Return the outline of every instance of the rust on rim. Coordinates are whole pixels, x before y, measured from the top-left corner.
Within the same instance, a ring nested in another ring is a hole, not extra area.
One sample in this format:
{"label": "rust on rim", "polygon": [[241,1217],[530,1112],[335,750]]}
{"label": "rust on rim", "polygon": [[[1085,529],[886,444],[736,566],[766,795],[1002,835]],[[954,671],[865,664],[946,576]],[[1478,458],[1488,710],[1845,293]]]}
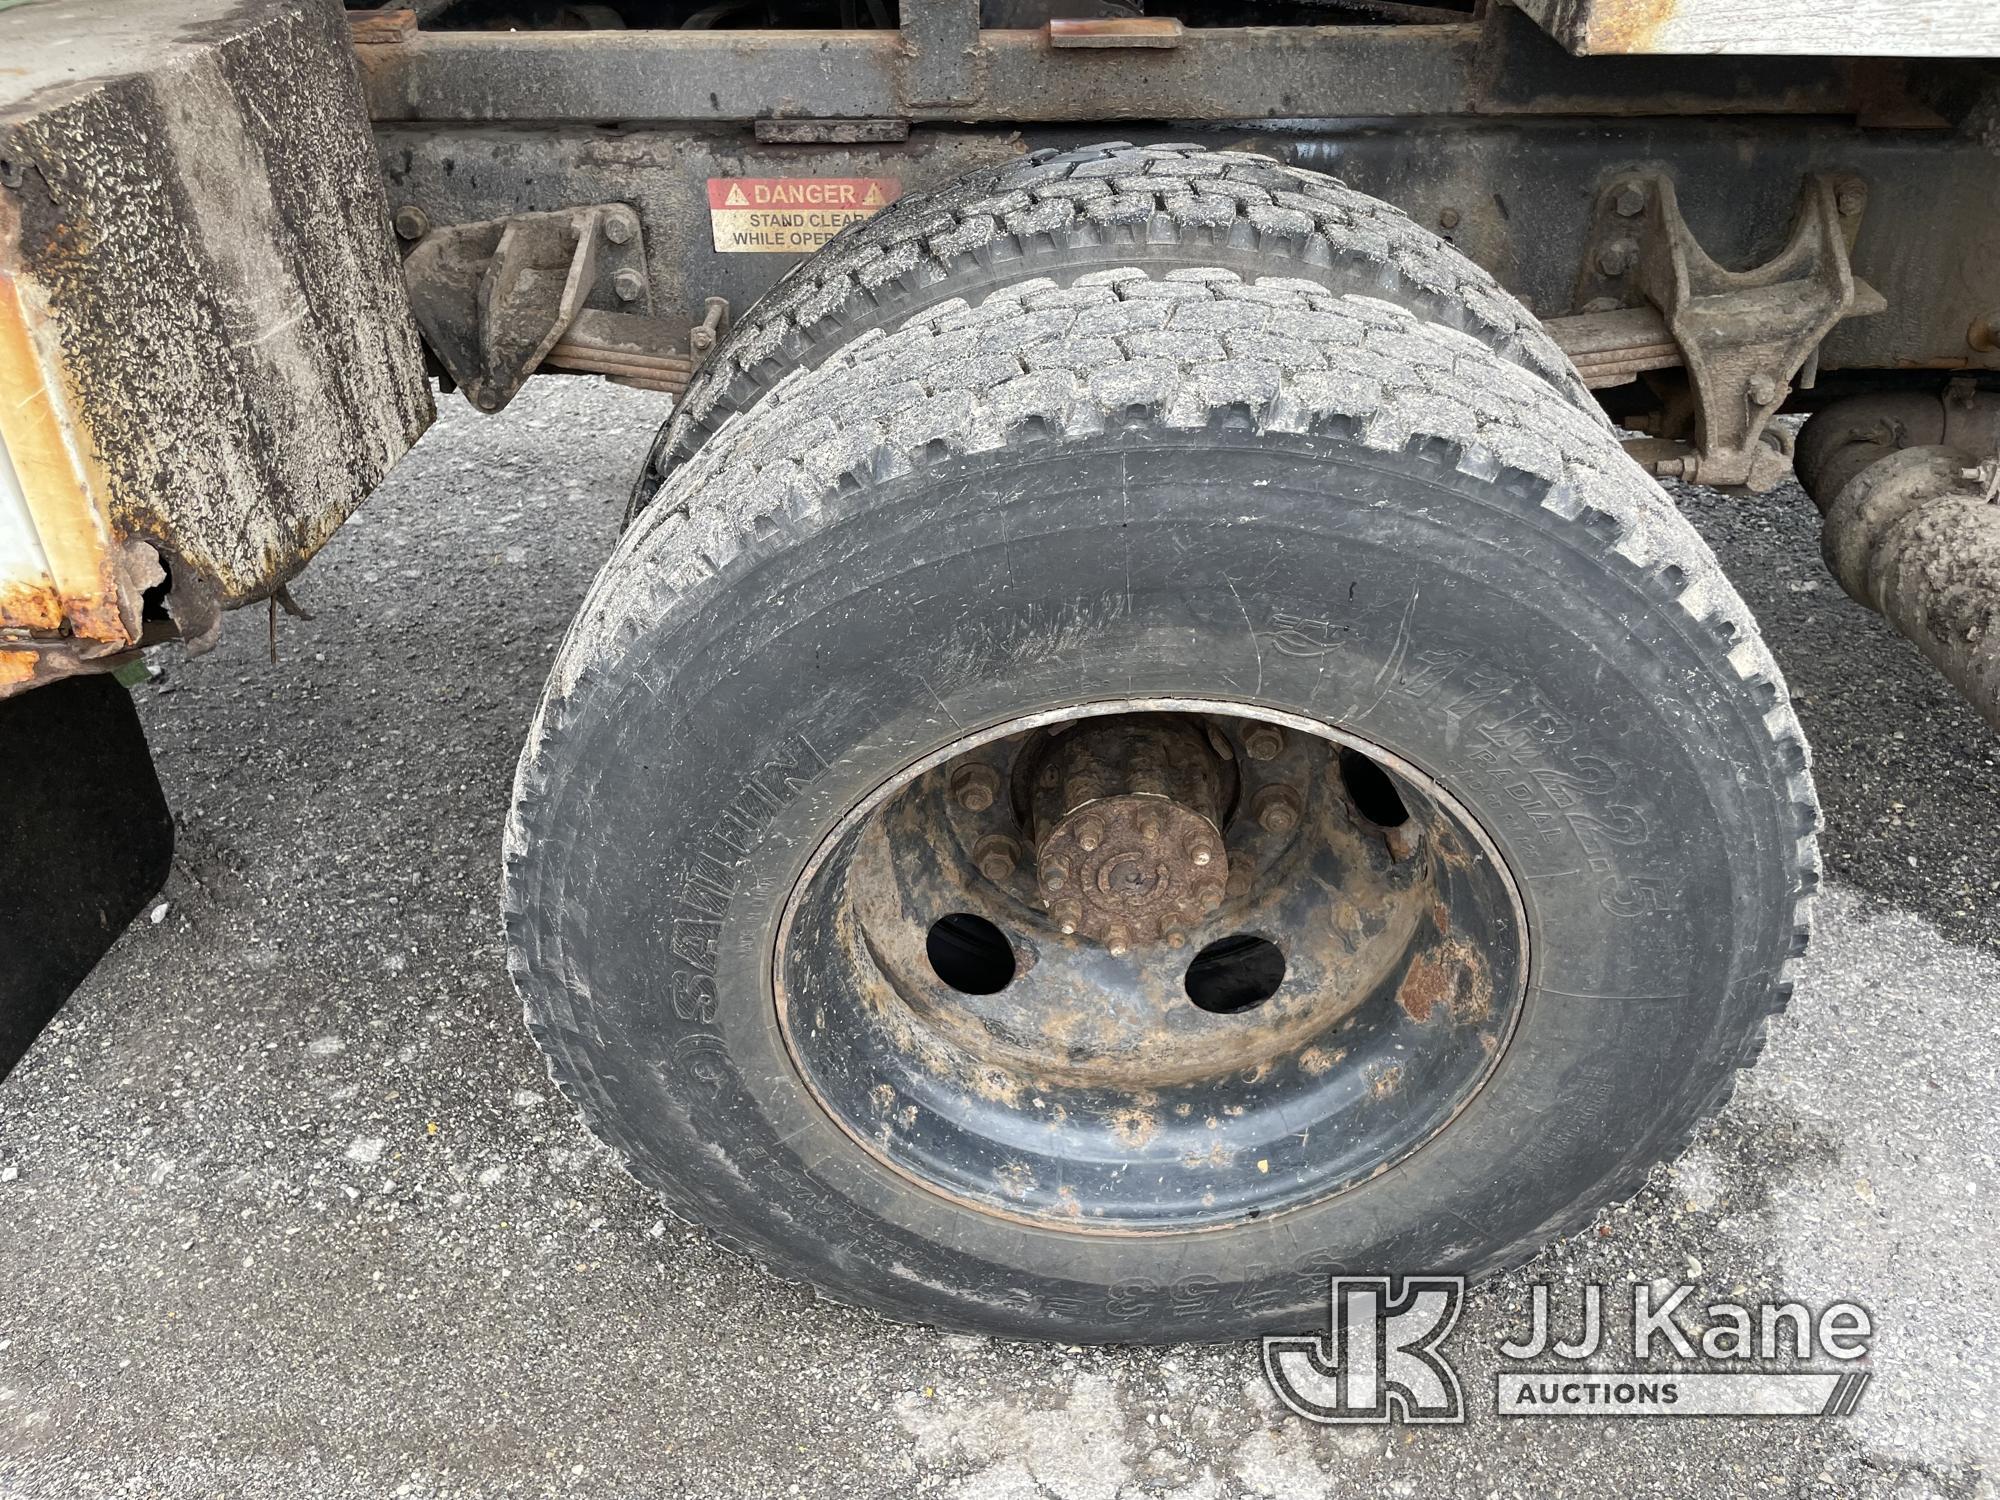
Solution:
{"label": "rust on rim", "polygon": [[1255,1221],[1362,1188],[1452,1123],[1491,1078],[1524,1005],[1530,950],[1521,894],[1490,838],[1447,790],[1415,766],[1346,732],[1288,714],[1215,699],[1085,704],[990,727],[910,767],[842,817],[806,860],[774,937],[773,988],[779,1030],[798,1077],[829,1118],[878,1165],[966,1209],[1079,1233],[1187,1232]]}

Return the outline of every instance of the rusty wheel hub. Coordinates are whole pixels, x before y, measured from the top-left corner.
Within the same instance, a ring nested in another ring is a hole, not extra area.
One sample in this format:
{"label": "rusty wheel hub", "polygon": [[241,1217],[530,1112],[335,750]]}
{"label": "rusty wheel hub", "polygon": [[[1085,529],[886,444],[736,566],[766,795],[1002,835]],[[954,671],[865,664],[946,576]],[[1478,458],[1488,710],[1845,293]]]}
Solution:
{"label": "rusty wheel hub", "polygon": [[883,1164],[965,1205],[1076,1229],[1177,1229],[1256,1217],[1345,1190],[1429,1138],[1480,1088],[1512,1031],[1526,974],[1526,936],[1516,887],[1481,830],[1440,787],[1383,753],[1299,720],[1185,702],[1153,711],[1107,704],[992,732],[934,760],[851,813],[815,854],[785,913],[775,954],[779,1022],[796,1067],[832,1118]]}
{"label": "rusty wheel hub", "polygon": [[1223,903],[1229,859],[1219,824],[1224,810],[1225,766],[1205,735],[1189,723],[1158,715],[1103,719],[1062,735],[1045,748],[1032,776],[1039,889],[1044,906],[1063,933],[1102,942],[1115,957],[1128,953],[1134,944],[1163,941],[1175,948],[1185,946],[1187,931]]}

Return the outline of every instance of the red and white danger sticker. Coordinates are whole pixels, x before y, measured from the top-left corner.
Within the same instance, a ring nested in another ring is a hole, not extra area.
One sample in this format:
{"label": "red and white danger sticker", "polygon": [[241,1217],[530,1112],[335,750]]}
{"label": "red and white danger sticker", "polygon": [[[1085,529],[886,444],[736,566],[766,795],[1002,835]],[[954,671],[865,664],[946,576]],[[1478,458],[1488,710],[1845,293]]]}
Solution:
{"label": "red and white danger sticker", "polygon": [[900,195],[899,179],[802,178],[708,178],[707,187],[714,248],[718,253],[809,253],[821,247],[847,224],[870,217]]}

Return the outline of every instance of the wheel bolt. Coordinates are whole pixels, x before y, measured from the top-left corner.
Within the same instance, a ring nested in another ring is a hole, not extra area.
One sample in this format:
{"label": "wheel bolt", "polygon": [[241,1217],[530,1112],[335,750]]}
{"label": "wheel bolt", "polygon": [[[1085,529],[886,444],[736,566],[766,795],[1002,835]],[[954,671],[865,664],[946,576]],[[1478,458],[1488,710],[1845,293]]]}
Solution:
{"label": "wheel bolt", "polygon": [[1101,845],[1103,838],[1103,829],[1101,823],[1094,819],[1087,818],[1077,822],[1074,828],[1074,838],[1078,846],[1086,852],[1093,852]]}
{"label": "wheel bolt", "polygon": [[1197,867],[1206,867],[1213,862],[1215,850],[1205,842],[1196,841],[1190,844],[1187,855],[1191,864]]}
{"label": "wheel bolt", "polygon": [[1021,850],[1014,840],[1003,835],[989,835],[979,840],[974,847],[973,856],[976,866],[985,878],[996,883],[1003,882],[1014,874]]}
{"label": "wheel bolt", "polygon": [[1064,935],[1074,935],[1081,918],[1081,904],[1075,897],[1069,897],[1057,902],[1050,912]]}
{"label": "wheel bolt", "polygon": [[1259,723],[1247,728],[1243,735],[1244,750],[1252,760],[1267,762],[1277,758],[1284,748],[1284,739],[1282,731],[1274,725]]}
{"label": "wheel bolt", "polygon": [[998,773],[991,767],[979,762],[957,768],[951,779],[952,792],[961,807],[974,813],[987,811],[996,801],[1000,784]]}
{"label": "wheel bolt", "polygon": [[1131,939],[1128,929],[1121,925],[1114,924],[1107,929],[1105,935],[1105,944],[1108,952],[1115,957],[1123,957],[1129,952]]}
{"label": "wheel bolt", "polygon": [[1302,800],[1297,792],[1289,786],[1275,785],[1264,788],[1253,800],[1252,812],[1259,826],[1267,832],[1275,834],[1288,834],[1299,825],[1303,809]]}
{"label": "wheel bolt", "polygon": [[1210,881],[1196,888],[1195,895],[1204,911],[1212,911],[1223,902],[1224,889],[1221,883]]}

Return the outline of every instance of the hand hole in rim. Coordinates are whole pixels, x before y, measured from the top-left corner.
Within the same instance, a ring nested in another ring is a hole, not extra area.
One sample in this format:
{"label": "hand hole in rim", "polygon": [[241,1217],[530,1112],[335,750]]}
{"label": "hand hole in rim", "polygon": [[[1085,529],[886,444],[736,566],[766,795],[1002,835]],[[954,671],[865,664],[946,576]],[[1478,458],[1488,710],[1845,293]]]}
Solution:
{"label": "hand hole in rim", "polygon": [[942,982],[958,992],[971,995],[994,995],[1007,987],[1015,977],[1017,962],[1011,942],[997,925],[978,915],[960,912],[940,918],[930,926],[926,940],[926,953],[931,969]]}
{"label": "hand hole in rim", "polygon": [[1217,940],[1203,947],[1188,966],[1183,984],[1189,998],[1199,1009],[1214,1014],[1238,1014],[1260,1006],[1279,990],[1287,971],[1283,952],[1271,941],[1253,934],[1238,933]]}
{"label": "hand hole in rim", "polygon": [[1373,759],[1350,747],[1343,746],[1339,751],[1338,760],[1341,782],[1356,810],[1372,822],[1383,828],[1400,827],[1409,821],[1409,812],[1391,778]]}

